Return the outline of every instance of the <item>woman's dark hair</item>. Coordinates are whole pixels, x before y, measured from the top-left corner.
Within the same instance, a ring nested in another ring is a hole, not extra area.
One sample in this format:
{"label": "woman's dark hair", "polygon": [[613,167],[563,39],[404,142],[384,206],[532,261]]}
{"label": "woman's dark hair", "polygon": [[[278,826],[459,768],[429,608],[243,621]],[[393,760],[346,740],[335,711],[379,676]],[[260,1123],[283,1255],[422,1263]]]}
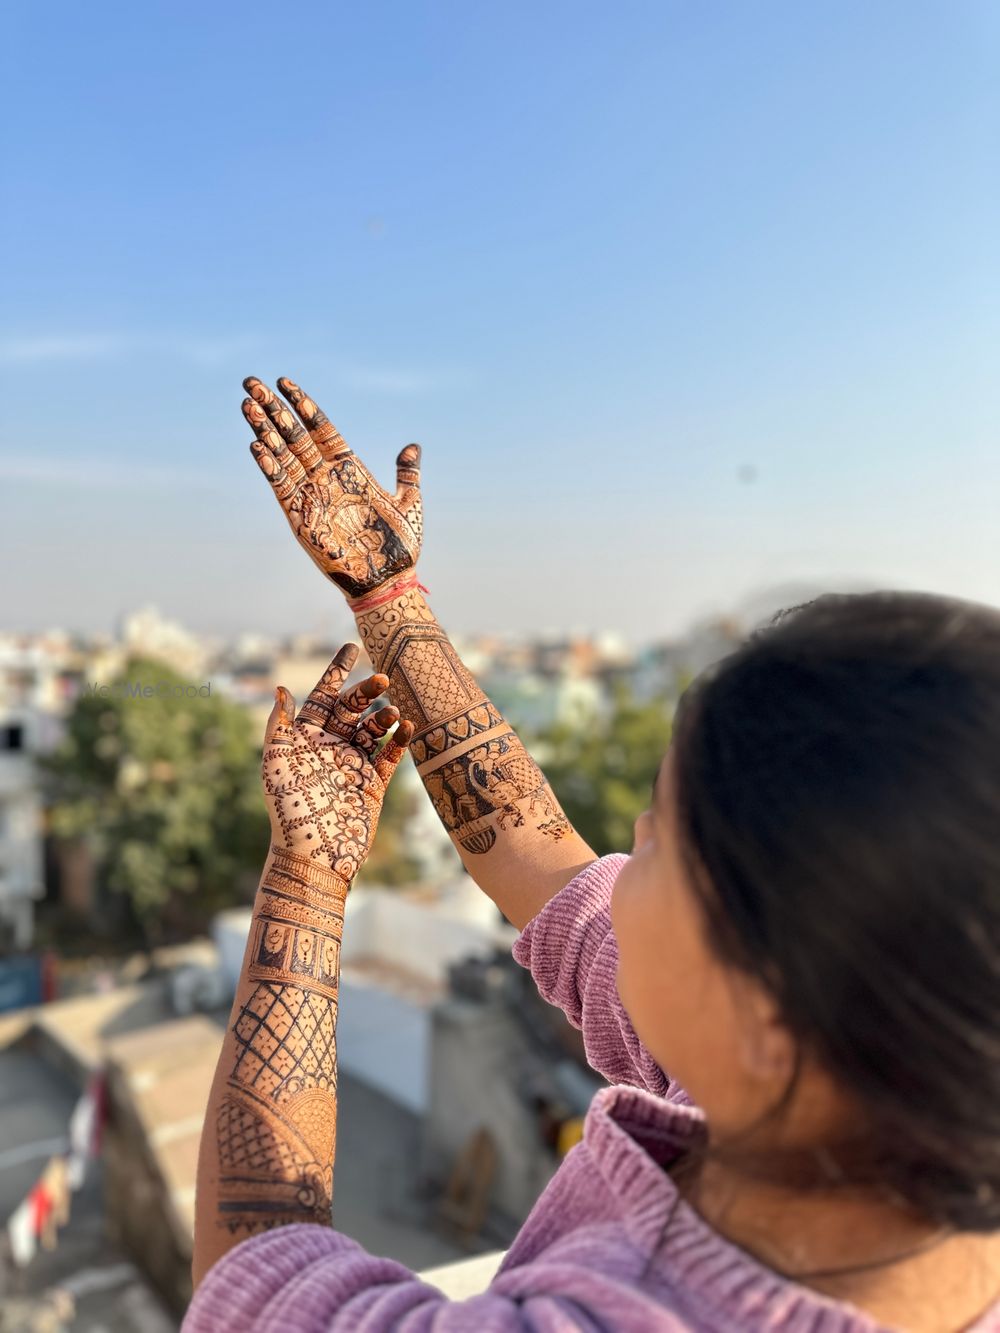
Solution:
{"label": "woman's dark hair", "polygon": [[[775,996],[802,1052],[821,1063],[860,1109],[852,1136],[816,1155],[763,1153],[738,1144],[722,1152],[769,1179],[875,1188],[929,1221],[962,1231],[989,1232],[1000,1228],[1000,610],[926,593],[828,594],[780,613],[686,690],[675,718],[672,744],[679,852],[703,909],[711,946],[725,962],[761,981]],[[796,1078],[775,1110],[788,1105]]]}

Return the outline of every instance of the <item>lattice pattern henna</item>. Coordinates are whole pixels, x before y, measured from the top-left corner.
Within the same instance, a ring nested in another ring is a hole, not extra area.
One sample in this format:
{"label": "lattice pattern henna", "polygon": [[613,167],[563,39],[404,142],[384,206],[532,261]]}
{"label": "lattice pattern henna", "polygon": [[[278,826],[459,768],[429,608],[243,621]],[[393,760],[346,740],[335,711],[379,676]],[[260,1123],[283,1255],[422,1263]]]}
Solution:
{"label": "lattice pattern henna", "polygon": [[224,1172],[259,1173],[263,1176],[273,1175],[290,1176],[304,1173],[307,1164],[290,1142],[276,1134],[273,1125],[265,1121],[257,1112],[233,1096],[226,1096],[220,1104],[217,1121],[217,1133],[220,1166]]}
{"label": "lattice pattern henna", "polygon": [[505,720],[489,700],[485,699],[483,703],[429,728],[421,735],[416,735],[411,743],[410,750],[415,763],[419,765],[454,747],[462,744],[477,736],[503,726]]}
{"label": "lattice pattern henna", "polygon": [[256,984],[241,1008],[231,1031],[234,1051],[228,1093],[218,1109],[218,1221],[231,1232],[253,1232],[289,1222],[330,1223],[337,1102],[336,1026],[340,949],[347,886],[339,876],[288,850],[272,846],[252,927],[247,977]]}
{"label": "lattice pattern henna", "polygon": [[424,714],[429,720],[451,715],[471,702],[482,698],[481,691],[470,688],[457,666],[457,657],[449,645],[437,645],[435,649],[419,642],[408,643],[391,669],[386,669],[390,679],[390,692],[399,672],[404,675]]}
{"label": "lattice pattern henna", "polygon": [[[548,783],[515,734],[491,735],[507,724],[463,665],[418,591],[412,589],[358,617],[358,628],[375,666],[389,676],[389,693],[404,719],[413,721],[418,729],[410,749],[439,817],[464,850],[476,855],[487,854],[496,843],[498,830],[522,827],[529,818],[543,835],[558,840],[572,830]],[[472,743],[484,736],[484,744]]]}
{"label": "lattice pattern henna", "polygon": [[393,704],[399,709],[401,718],[412,722],[417,730],[426,728],[430,721],[406,676],[401,670],[397,669],[390,678],[390,686],[389,691]]}
{"label": "lattice pattern henna", "polygon": [[220,1169],[218,1207],[220,1224],[234,1234],[239,1231],[253,1232],[292,1222],[310,1222],[329,1225],[331,1218],[333,1136],[333,1118],[328,1116],[324,1153],[314,1156],[308,1139],[289,1131],[280,1120],[271,1120],[246,1103],[239,1094],[229,1094],[221,1101],[216,1122]]}
{"label": "lattice pattern henna", "polygon": [[[417,623],[402,625],[384,645],[381,655],[379,670],[391,676],[401,657],[408,649],[417,644],[425,648],[434,644],[438,652],[450,650],[451,646],[441,627],[435,622],[429,623],[421,621]],[[432,657],[436,655],[432,649]]]}
{"label": "lattice pattern henna", "polygon": [[298,986],[263,983],[258,985],[242,1009],[233,1029],[237,1051],[232,1077],[239,1083],[253,1089],[261,1098],[279,1101],[310,1088],[336,1093],[336,1001]]}
{"label": "lattice pattern henna", "polygon": [[[484,707],[491,710],[494,727],[503,726],[503,719],[487,699],[422,601],[407,593],[358,618],[359,630],[376,668],[389,676],[389,695],[403,718],[415,724],[418,741],[412,752],[418,765],[442,750],[419,743],[419,736],[447,719],[457,721],[456,735],[444,747],[461,743],[480,732],[478,721],[465,732],[460,718]],[[410,607],[417,619],[402,622],[400,613]]]}

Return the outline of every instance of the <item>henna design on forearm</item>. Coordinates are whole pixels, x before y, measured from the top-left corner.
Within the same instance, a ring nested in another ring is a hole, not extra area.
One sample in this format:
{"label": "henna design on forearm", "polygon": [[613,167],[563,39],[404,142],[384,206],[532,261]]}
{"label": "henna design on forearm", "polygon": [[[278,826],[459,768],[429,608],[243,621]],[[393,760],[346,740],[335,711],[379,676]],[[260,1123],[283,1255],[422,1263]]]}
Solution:
{"label": "henna design on forearm", "polygon": [[219,1166],[218,1195],[219,1222],[232,1233],[258,1231],[297,1220],[330,1224],[336,1123],[336,1020],[344,903],[349,886],[345,881],[305,859],[273,846],[272,859],[262,880],[259,905],[251,926],[247,980],[255,983],[231,1030],[236,1056],[217,1115]]}
{"label": "henna design on forearm", "polygon": [[468,740],[506,725],[502,716],[488,699],[464,712],[447,719],[439,724],[431,725],[419,736],[415,736],[410,748],[415,763],[419,766]]}
{"label": "henna design on forearm", "polygon": [[460,659],[419,591],[409,588],[390,601],[358,614],[358,630],[376,669],[389,677],[389,695],[404,719],[412,721],[417,729],[410,750],[439,817],[463,849],[475,855],[485,854],[495,845],[498,831],[521,827],[529,820],[538,831],[558,841],[571,828],[542,772]]}
{"label": "henna design on forearm", "polygon": [[535,827],[558,839],[569,831],[569,825],[542,773],[513,732],[508,732],[468,751],[425,774],[424,780],[434,806],[449,832],[454,832],[466,850],[479,853],[489,850],[495,843],[497,830],[523,826],[527,817],[535,820]]}

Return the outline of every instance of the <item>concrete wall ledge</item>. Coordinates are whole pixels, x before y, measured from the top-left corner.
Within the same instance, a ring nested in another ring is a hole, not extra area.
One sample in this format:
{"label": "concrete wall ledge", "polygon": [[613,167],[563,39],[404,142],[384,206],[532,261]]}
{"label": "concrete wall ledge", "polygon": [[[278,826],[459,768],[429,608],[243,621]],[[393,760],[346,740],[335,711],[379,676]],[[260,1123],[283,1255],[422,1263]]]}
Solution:
{"label": "concrete wall ledge", "polygon": [[507,1251],[499,1250],[421,1271],[418,1275],[421,1279],[440,1289],[450,1300],[462,1300],[481,1293],[487,1289]]}

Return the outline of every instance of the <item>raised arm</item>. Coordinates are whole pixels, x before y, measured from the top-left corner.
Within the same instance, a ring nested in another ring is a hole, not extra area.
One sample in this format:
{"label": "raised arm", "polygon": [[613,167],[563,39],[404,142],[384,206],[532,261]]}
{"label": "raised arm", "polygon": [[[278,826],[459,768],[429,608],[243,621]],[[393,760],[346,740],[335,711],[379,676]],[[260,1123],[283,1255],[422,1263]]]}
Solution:
{"label": "raised arm", "polygon": [[259,380],[250,376],[242,411],[257,435],[250,449],[268,478],[296,536],[323,574],[341,588],[355,612],[359,633],[377,670],[388,676],[390,699],[416,731],[411,748],[422,780],[470,875],[519,930],[596,854],[569,824],[536,762],[466,668],[427,603],[414,575],[422,537],[418,444],[407,445],[397,458],[397,490],[385,493],[312,399],[290,380],[279,379],[278,386],[295,413]]}
{"label": "raised arm", "polygon": [[385,708],[362,721],[373,698],[385,691],[385,677],[375,677],[342,695],[341,686],[359,654],[356,644],[344,646],[297,715],[289,692],[279,687],[265,734],[262,777],[271,820],[272,841],[259,887],[239,981],[208,1104],[199,1151],[193,1265],[195,1286],[225,1252],[252,1234],[289,1223],[312,1222],[330,1227],[337,1116],[336,1028],[345,897],[374,837],[385,789],[412,731],[402,722],[393,738],[377,751],[379,740],[398,719],[396,708]]}

